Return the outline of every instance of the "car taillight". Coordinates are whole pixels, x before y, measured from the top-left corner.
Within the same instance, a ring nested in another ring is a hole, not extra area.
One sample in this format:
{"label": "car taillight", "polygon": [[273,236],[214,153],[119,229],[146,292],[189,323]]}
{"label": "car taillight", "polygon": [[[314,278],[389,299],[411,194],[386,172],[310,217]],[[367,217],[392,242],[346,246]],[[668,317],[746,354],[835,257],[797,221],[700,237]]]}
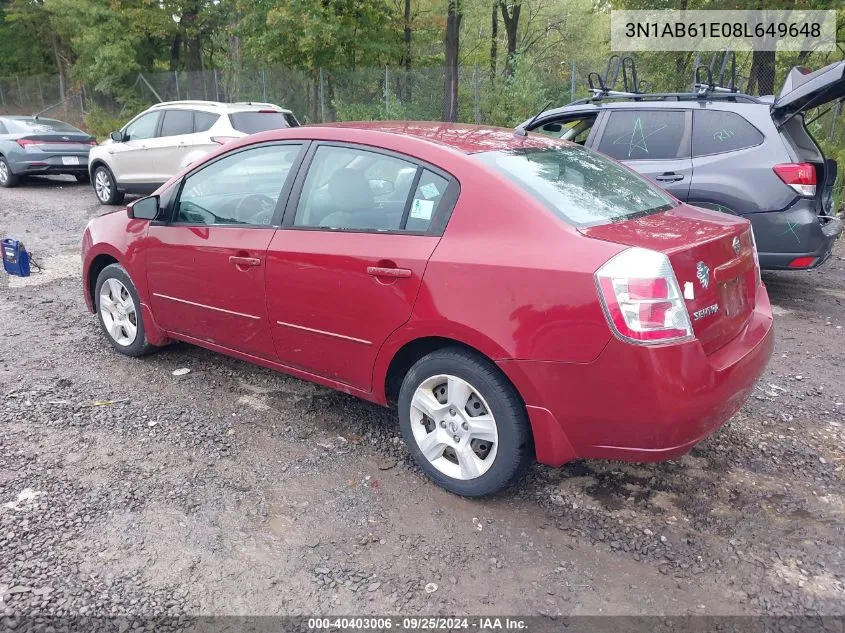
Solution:
{"label": "car taillight", "polygon": [[693,335],[688,313],[673,270],[668,258],[662,253],[640,248],[631,248],[615,256],[601,267],[595,274],[600,299],[611,327],[621,339],[642,344],[666,343],[687,339]]}
{"label": "car taillight", "polygon": [[210,138],[211,141],[218,144],[222,145],[235,140],[239,137],[223,136],[215,136]]}
{"label": "car taillight", "polygon": [[792,163],[774,165],[773,169],[783,182],[787,184],[801,196],[810,197],[815,196],[817,180],[815,166],[810,163]]}
{"label": "car taillight", "polygon": [[19,139],[15,141],[20,147],[25,149],[27,146],[37,144],[40,142],[35,140],[29,139]]}

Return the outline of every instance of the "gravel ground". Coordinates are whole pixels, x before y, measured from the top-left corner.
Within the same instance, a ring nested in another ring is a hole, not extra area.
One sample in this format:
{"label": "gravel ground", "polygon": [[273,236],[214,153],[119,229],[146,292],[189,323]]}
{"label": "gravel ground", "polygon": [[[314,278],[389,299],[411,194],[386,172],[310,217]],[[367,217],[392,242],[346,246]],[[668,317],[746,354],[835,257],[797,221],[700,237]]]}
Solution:
{"label": "gravel ground", "polygon": [[138,361],[113,353],[85,308],[80,290],[78,252],[81,231],[90,217],[102,212],[89,188],[63,179],[42,179],[15,190],[0,190],[0,235],[20,236],[47,272],[0,285],[0,616],[10,627],[18,616],[171,615],[170,629],[197,615],[382,614],[692,614],[845,615],[845,436],[844,333],[845,266],[843,245],[820,271],[763,275],[776,310],[777,352],[751,400],[723,429],[678,461],[647,465],[581,460],[558,470],[535,465],[520,486],[489,500],[467,501],[438,489],[410,462],[392,412],[316,386],[187,345],[176,345]]}

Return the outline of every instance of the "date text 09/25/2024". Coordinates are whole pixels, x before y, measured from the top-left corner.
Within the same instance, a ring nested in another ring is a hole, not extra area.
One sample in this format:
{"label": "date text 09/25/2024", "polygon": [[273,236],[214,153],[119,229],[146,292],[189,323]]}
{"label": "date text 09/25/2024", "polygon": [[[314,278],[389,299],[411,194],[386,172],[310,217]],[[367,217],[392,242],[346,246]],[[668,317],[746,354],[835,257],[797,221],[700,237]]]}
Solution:
{"label": "date text 09/25/2024", "polygon": [[492,616],[474,617],[342,617],[309,618],[307,624],[308,630],[354,631],[358,632],[391,630],[404,631],[449,631],[468,630],[486,632],[509,630],[531,633],[529,624],[524,618],[516,618]]}

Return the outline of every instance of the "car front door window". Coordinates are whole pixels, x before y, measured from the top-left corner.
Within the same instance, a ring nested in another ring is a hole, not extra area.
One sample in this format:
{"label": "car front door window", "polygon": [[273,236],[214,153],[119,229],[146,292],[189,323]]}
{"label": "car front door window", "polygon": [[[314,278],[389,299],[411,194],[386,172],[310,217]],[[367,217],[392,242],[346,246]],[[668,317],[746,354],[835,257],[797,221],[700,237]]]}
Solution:
{"label": "car front door window", "polygon": [[187,177],[176,205],[174,224],[270,226],[283,188],[293,165],[301,149],[302,144],[285,144],[281,145],[266,145],[237,152],[220,159]]}
{"label": "car front door window", "polygon": [[154,137],[157,125],[159,114],[158,112],[153,112],[143,115],[128,125],[125,131],[124,135],[127,141],[144,140]]}

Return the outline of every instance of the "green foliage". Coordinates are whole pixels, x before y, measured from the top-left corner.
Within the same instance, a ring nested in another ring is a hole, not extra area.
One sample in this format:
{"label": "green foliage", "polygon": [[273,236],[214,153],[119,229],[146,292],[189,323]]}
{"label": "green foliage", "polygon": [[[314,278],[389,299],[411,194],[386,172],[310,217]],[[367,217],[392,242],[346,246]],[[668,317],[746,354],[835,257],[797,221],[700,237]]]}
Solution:
{"label": "green foliage", "polygon": [[116,116],[109,111],[97,105],[90,107],[84,118],[85,126],[86,131],[95,136],[100,141],[105,140],[112,131],[119,130],[126,122],[126,117]]}

